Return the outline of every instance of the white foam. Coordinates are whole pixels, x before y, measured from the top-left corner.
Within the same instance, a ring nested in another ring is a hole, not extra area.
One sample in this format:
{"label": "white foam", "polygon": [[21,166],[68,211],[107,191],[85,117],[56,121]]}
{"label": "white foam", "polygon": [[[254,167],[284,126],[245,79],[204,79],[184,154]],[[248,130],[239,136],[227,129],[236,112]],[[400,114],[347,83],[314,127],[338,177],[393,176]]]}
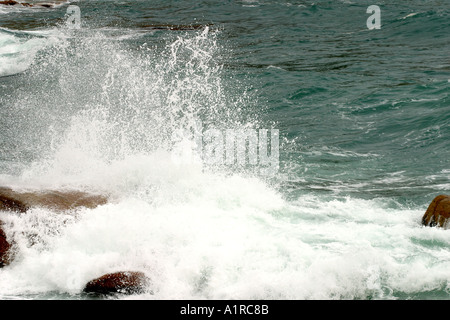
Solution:
{"label": "white foam", "polygon": [[51,37],[47,38],[39,37],[33,38],[29,36],[24,36],[32,33],[21,32],[22,36],[21,37],[14,35],[14,32],[6,29],[0,29],[0,76],[8,76],[23,72],[31,66],[38,51],[55,42],[56,38]]}
{"label": "white foam", "polygon": [[[236,173],[207,170],[199,164],[175,163],[162,138],[156,134],[166,128],[171,129],[191,120],[192,110],[201,110],[218,122],[225,120],[221,108],[231,108],[218,66],[212,63],[217,44],[206,31],[197,35],[175,38],[164,55],[149,55],[153,59],[142,60],[116,48],[114,43],[95,42],[95,38],[81,39],[68,62],[65,49],[49,57],[47,66],[39,65],[31,76],[43,81],[56,68],[58,77],[56,92],[65,94],[35,93],[13,102],[22,107],[47,109],[50,102],[56,119],[48,147],[36,161],[18,176],[1,175],[2,184],[14,183],[17,188],[46,189],[75,189],[101,192],[111,196],[109,204],[93,209],[84,209],[58,214],[42,208],[34,208],[24,216],[0,212],[8,238],[16,243],[16,257],[12,264],[0,270],[0,296],[46,295],[52,292],[79,294],[88,281],[109,272],[135,270],[145,272],[153,281],[141,298],[158,299],[367,299],[394,299],[401,294],[412,295],[429,290],[444,290],[448,280],[450,232],[434,228],[426,228],[419,225],[424,210],[392,209],[382,200],[338,199],[305,195],[289,202],[262,180]],[[94,91],[93,100],[81,100],[83,91],[70,91],[80,88]],[[60,117],[56,114],[67,105],[77,110]],[[180,112],[184,115],[183,121],[172,121]],[[56,128],[59,122],[64,124],[62,132]],[[343,156],[365,156],[344,152]],[[230,120],[237,115],[228,109]]]}
{"label": "white foam", "polygon": [[[15,263],[1,270],[2,283],[0,295],[40,294],[55,291],[72,294],[79,293],[86,282],[105,273],[123,270],[136,270],[145,272],[152,280],[151,287],[140,298],[163,299],[310,299],[395,298],[395,292],[412,293],[433,289],[440,290],[448,280],[449,252],[441,249],[450,243],[450,235],[444,230],[421,227],[418,221],[422,212],[411,210],[392,210],[384,208],[377,202],[351,199],[326,201],[313,197],[304,197],[291,204],[285,202],[272,190],[259,181],[235,176],[229,178],[199,173],[174,177],[174,173],[168,168],[159,175],[166,175],[164,179],[149,175],[146,179],[145,187],[135,194],[92,210],[80,210],[76,213],[62,215],[36,209],[20,218],[3,215],[1,218],[14,225],[8,232],[13,235],[20,248]],[[38,231],[37,244],[28,247],[26,235]]]}
{"label": "white foam", "polygon": [[401,18],[402,20],[403,18],[403,20],[408,18],[411,17],[415,16],[416,15],[420,13],[418,12],[414,13],[411,13]]}

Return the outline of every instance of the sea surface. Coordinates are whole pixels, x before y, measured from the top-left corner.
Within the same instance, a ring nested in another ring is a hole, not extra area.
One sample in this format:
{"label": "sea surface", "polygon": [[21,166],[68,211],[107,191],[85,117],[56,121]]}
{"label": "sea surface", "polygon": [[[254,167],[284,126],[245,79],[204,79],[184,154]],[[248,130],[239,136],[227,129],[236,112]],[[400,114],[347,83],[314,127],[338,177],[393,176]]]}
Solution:
{"label": "sea surface", "polygon": [[[58,2],[52,8],[0,6],[0,185],[20,190],[76,190],[109,196],[109,203],[94,209],[81,208],[61,213],[37,207],[22,215],[0,212],[7,237],[15,243],[15,261],[0,270],[0,299],[94,299],[82,291],[87,282],[108,272],[142,271],[152,280],[145,292],[129,296],[117,295],[104,299],[364,299],[450,299],[450,230],[421,226],[421,218],[435,195],[450,194],[450,1],[439,0],[375,1],[327,0],[264,0],[206,1],[82,0],[75,2]],[[270,175],[262,158],[221,162],[227,136],[245,132],[258,133],[259,148],[267,146],[267,155],[272,154]],[[381,28],[369,30],[367,7],[380,6]],[[78,21],[69,9],[69,5],[79,8]],[[196,140],[195,132],[203,134],[203,140]]]}

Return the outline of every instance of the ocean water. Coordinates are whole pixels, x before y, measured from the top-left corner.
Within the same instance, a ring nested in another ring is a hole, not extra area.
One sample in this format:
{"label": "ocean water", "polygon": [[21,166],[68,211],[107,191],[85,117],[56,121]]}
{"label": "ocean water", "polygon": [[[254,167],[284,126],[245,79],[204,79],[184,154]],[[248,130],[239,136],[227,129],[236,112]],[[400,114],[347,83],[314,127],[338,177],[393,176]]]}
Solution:
{"label": "ocean water", "polygon": [[[0,185],[22,190],[77,190],[108,195],[110,203],[93,209],[82,208],[62,213],[35,207],[22,216],[0,211],[8,238],[15,242],[15,261],[0,270],[0,299],[93,299],[81,291],[87,282],[106,273],[120,271],[143,271],[152,281],[143,294],[109,297],[120,299],[450,299],[450,230],[421,226],[421,218],[434,196],[450,193],[450,2],[437,0],[377,1],[323,0],[159,1],[84,0],[58,3],[54,8],[0,7]],[[199,146],[194,133],[200,120],[202,131],[225,137],[227,131],[239,134],[242,129],[280,133],[265,141],[272,156],[272,174],[263,173],[264,162],[210,162],[211,148],[206,137]],[[365,11],[372,4],[381,8],[381,28],[370,30],[366,23],[371,14]],[[67,25],[69,4],[80,8],[80,25]]]}

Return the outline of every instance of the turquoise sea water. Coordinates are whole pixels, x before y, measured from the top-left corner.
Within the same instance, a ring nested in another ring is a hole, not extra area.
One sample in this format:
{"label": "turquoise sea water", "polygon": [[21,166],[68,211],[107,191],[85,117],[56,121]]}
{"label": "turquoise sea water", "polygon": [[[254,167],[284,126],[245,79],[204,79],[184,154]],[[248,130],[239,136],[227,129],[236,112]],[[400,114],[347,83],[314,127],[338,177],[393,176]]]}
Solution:
{"label": "turquoise sea water", "polygon": [[[0,184],[20,189],[73,189],[110,194],[111,204],[94,209],[58,214],[39,207],[21,218],[1,211],[0,217],[9,227],[8,235],[18,243],[15,263],[0,270],[0,296],[4,298],[86,298],[81,292],[86,281],[106,273],[125,269],[142,270],[153,280],[152,287],[138,299],[448,299],[450,287],[450,231],[420,226],[421,218],[431,200],[439,194],[449,194],[450,186],[450,55],[450,3],[442,1],[247,1],[77,1],[69,4],[80,7],[81,29],[66,27],[68,2],[49,9],[0,7]],[[279,129],[279,171],[268,177],[238,166],[211,167],[199,162],[173,161],[174,131],[189,127],[198,118],[206,128],[233,129]],[[365,11],[373,3],[381,8],[381,29],[369,30],[366,23],[371,14]],[[30,234],[38,234],[32,242]]]}

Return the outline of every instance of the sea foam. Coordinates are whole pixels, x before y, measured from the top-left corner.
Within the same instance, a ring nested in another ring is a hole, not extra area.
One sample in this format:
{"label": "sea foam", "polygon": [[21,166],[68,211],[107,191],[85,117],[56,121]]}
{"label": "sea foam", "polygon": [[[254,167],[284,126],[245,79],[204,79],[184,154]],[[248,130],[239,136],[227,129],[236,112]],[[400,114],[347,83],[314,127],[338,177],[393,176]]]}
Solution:
{"label": "sea foam", "polygon": [[152,280],[146,292],[134,297],[152,299],[390,299],[415,296],[423,291],[448,292],[450,257],[447,247],[450,243],[450,234],[442,230],[422,227],[419,222],[425,208],[389,207],[384,200],[366,200],[304,194],[288,201],[272,184],[260,177],[231,170],[215,170],[198,163],[175,163],[172,157],[174,143],[170,135],[177,128],[188,128],[197,117],[222,128],[256,124],[243,115],[246,110],[246,95],[238,86],[230,87],[215,56],[222,51],[215,35],[205,30],[197,33],[172,36],[164,40],[163,48],[143,46],[137,55],[99,33],[86,34],[80,39],[68,38],[53,47],[45,58],[31,68],[27,76],[31,85],[26,91],[3,103],[21,108],[20,120],[27,123],[28,132],[19,137],[34,155],[19,174],[1,175],[0,182],[18,189],[73,189],[102,192],[110,197],[109,203],[94,209],[81,208],[60,214],[44,208],[33,208],[27,214],[18,216],[0,212],[7,236],[15,242],[15,259],[12,264],[0,270],[0,296],[5,298],[18,297],[79,297],[86,282],[106,273],[120,271],[142,271]]}

